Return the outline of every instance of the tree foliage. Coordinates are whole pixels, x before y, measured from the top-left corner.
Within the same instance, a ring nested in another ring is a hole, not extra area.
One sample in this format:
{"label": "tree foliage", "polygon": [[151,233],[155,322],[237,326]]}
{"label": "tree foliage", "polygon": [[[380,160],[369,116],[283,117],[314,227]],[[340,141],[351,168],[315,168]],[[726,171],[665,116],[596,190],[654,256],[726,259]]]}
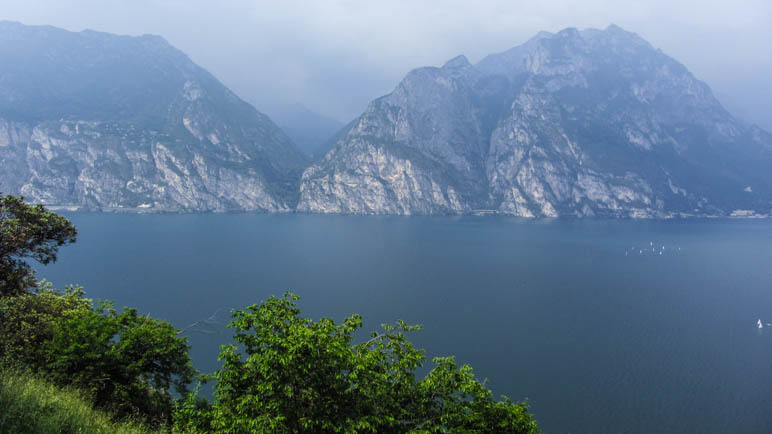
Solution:
{"label": "tree foliage", "polygon": [[215,375],[217,380],[214,404],[209,411],[208,427],[197,421],[199,429],[229,432],[455,432],[537,433],[537,425],[528,412],[526,403],[514,403],[507,399],[496,401],[486,386],[475,379],[472,368],[467,365],[458,366],[452,357],[433,359],[434,368],[420,381],[414,372],[426,362],[423,350],[416,349],[406,338],[406,333],[419,329],[399,321],[393,325],[384,325],[382,333],[373,333],[368,341],[354,344],[354,332],[363,326],[360,315],[352,315],[339,324],[326,318],[315,322],[301,316],[295,302],[298,298],[288,293],[282,298],[270,298],[262,304],[235,311],[230,325],[235,331],[235,344],[223,346],[220,358],[224,365]]}
{"label": "tree foliage", "polygon": [[19,294],[36,285],[34,272],[25,259],[30,258],[36,260],[42,264],[47,264],[56,261],[59,247],[69,243],[75,242],[77,234],[75,227],[65,218],[47,210],[41,205],[29,205],[23,202],[23,197],[8,195],[0,198],[0,297]]}
{"label": "tree foliage", "polygon": [[94,403],[120,417],[128,416],[142,418],[151,423],[165,423],[169,421],[173,407],[172,387],[184,394],[195,375],[189,355],[186,338],[178,336],[176,329],[166,322],[139,315],[135,309],[127,308],[120,313],[109,303],[93,303],[84,297],[81,288],[70,288],[62,294],[46,285],[38,291],[0,299],[0,360],[5,367],[15,365],[25,369],[31,369],[56,384],[72,386],[84,392]]}
{"label": "tree foliage", "polygon": [[40,286],[35,293],[27,293],[14,297],[0,298],[0,361],[3,365],[36,366],[46,366],[46,360],[42,348],[53,339],[57,322],[66,319],[78,318],[91,307],[90,300],[83,298],[83,288],[68,286],[63,294],[53,289],[49,282],[41,282]]}

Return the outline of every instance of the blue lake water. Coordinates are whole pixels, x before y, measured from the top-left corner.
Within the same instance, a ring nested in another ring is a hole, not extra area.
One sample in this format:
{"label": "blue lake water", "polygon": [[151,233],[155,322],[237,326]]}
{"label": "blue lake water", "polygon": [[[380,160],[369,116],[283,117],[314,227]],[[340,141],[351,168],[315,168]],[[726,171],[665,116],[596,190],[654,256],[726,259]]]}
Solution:
{"label": "blue lake water", "polygon": [[399,318],[425,326],[412,340],[430,356],[455,355],[458,361],[471,364],[480,378],[487,378],[493,391],[516,400],[527,398],[545,433],[772,433],[772,328],[758,330],[756,319],[772,323],[772,221],[731,220],[639,221],[599,220],[525,220],[505,218],[447,217],[379,217],[239,214],[203,215],[67,214],[79,229],[79,242],[61,249],[59,262],[38,271],[60,288],[69,283],[83,284],[89,297],[115,300],[118,306],[131,306],[182,327],[218,312],[211,333],[188,332],[196,368],[208,373],[216,369],[219,344],[230,342],[227,312],[289,290],[301,296],[300,306],[305,316],[341,319],[352,313],[362,313],[368,331]]}

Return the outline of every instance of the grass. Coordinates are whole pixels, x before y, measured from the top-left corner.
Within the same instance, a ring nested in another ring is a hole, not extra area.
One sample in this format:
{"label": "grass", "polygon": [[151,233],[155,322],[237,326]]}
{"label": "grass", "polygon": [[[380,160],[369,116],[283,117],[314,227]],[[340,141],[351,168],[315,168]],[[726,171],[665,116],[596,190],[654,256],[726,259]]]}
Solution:
{"label": "grass", "polygon": [[99,433],[122,434],[145,433],[149,431],[136,424],[115,422],[105,413],[94,408],[77,390],[58,387],[25,372],[14,370],[0,370],[0,433],[30,434],[61,433]]}

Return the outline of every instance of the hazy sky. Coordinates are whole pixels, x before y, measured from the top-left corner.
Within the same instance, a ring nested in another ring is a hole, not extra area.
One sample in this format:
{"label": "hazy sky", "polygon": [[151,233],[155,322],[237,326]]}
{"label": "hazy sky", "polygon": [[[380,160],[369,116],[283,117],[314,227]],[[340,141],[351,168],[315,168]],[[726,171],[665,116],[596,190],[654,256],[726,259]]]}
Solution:
{"label": "hazy sky", "polygon": [[372,98],[388,93],[411,68],[439,64],[461,53],[473,61],[522,43],[540,30],[558,31],[566,27],[605,28],[610,22],[637,33],[686,65],[699,78],[708,82],[722,102],[735,114],[772,129],[772,0],[579,0],[431,0],[305,0],[0,0],[0,18],[31,24],[48,24],[72,30],[91,29],[122,34],[159,34],[211,72],[243,98],[269,114],[297,101],[320,113],[345,122],[358,114]]}

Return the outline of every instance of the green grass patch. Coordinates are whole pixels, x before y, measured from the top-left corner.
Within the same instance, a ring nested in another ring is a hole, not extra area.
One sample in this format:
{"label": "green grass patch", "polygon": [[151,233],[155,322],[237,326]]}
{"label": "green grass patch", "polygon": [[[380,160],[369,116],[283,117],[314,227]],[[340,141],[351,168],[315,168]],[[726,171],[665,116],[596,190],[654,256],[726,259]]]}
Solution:
{"label": "green grass patch", "polygon": [[0,433],[32,434],[59,433],[108,433],[113,434],[146,433],[150,432],[137,424],[116,422],[105,413],[94,409],[78,390],[58,387],[25,372],[10,369],[0,371]]}

